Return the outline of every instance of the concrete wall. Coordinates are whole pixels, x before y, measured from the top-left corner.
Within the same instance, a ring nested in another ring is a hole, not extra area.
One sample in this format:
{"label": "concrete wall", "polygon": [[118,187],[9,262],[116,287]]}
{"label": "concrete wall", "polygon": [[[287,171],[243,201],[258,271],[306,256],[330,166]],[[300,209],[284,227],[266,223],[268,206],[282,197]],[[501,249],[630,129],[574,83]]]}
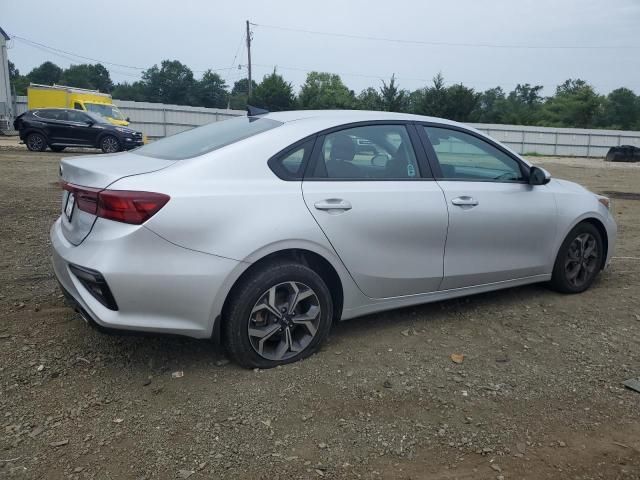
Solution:
{"label": "concrete wall", "polygon": [[[634,145],[640,147],[640,132],[634,131],[558,128],[511,125],[479,124],[470,124],[521,154],[532,153],[544,155],[604,157],[611,146]],[[124,115],[130,117],[132,127],[141,131],[151,138],[158,138],[177,133],[200,125],[241,115],[245,115],[245,111],[182,106],[140,102],[114,100]],[[26,110],[26,96],[17,97],[17,105],[18,115]]]}

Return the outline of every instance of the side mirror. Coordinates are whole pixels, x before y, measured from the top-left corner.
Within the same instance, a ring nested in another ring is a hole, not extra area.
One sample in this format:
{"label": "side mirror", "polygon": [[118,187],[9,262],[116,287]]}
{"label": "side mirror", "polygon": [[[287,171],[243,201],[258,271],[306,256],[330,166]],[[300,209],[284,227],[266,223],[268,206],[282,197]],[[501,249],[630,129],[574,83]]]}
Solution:
{"label": "side mirror", "polygon": [[87,120],[86,122],[87,126],[91,127],[92,126],[93,126],[95,122],[92,120]]}
{"label": "side mirror", "polygon": [[529,172],[529,185],[544,185],[550,182],[551,176],[547,171],[539,167],[533,166]]}
{"label": "side mirror", "polygon": [[131,122],[130,117],[126,117],[126,121],[130,123]]}

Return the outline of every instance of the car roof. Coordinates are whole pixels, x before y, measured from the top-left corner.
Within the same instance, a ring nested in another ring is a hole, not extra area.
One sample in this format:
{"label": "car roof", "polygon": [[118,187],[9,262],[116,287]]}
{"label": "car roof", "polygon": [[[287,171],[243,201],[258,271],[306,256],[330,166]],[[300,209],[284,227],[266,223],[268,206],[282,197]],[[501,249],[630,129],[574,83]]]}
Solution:
{"label": "car roof", "polygon": [[[381,120],[435,122],[434,123],[463,126],[457,122],[440,118],[412,114],[380,111],[354,110],[299,110],[295,111],[272,112],[259,116],[262,118],[268,118],[285,123],[310,119],[318,120],[323,119],[329,122],[334,121],[336,125],[362,121],[372,121]],[[465,129],[470,127],[464,125]]]}

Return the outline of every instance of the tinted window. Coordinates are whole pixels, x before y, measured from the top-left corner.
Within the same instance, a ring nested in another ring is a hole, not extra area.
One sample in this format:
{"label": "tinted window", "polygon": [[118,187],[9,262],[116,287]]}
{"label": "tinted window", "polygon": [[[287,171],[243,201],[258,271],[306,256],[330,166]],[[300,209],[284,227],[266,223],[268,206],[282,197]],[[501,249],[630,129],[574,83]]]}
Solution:
{"label": "tinted window", "polygon": [[75,122],[85,123],[89,121],[89,117],[80,111],[70,110],[68,113],[68,121]]}
{"label": "tinted window", "polygon": [[437,156],[438,161],[441,167],[443,178],[448,179],[474,180],[481,181],[520,181],[524,179],[519,163],[514,159],[487,142],[477,137],[460,131],[437,127],[424,127]]}
{"label": "tinted window", "polygon": [[267,118],[259,118],[240,117],[229,120],[215,122],[168,137],[143,146],[135,150],[136,154],[171,160],[181,160],[197,156],[261,133],[281,125],[283,123]]}
{"label": "tinted window", "polygon": [[276,175],[282,179],[289,180],[301,179],[303,177],[305,162],[313,147],[313,140],[307,140],[304,144],[292,148],[277,157],[274,158],[269,161],[269,165]]}
{"label": "tinted window", "polygon": [[316,161],[313,177],[318,178],[353,179],[413,179],[420,177],[415,154],[405,126],[401,125],[372,125],[347,129],[332,133],[326,135]]}
{"label": "tinted window", "polygon": [[65,110],[58,110],[53,109],[49,110],[41,110],[34,112],[35,116],[45,119],[54,120],[66,120],[67,116]]}

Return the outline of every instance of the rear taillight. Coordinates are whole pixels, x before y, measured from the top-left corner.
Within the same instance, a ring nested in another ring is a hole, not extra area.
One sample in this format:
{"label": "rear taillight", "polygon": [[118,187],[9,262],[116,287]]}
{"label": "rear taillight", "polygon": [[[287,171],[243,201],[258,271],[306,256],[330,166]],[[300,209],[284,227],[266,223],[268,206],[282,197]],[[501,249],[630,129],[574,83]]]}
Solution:
{"label": "rear taillight", "polygon": [[154,215],[169,201],[170,197],[164,194],[151,192],[112,190],[103,190],[63,183],[62,188],[74,194],[78,209],[105,219],[132,224],[142,224]]}

